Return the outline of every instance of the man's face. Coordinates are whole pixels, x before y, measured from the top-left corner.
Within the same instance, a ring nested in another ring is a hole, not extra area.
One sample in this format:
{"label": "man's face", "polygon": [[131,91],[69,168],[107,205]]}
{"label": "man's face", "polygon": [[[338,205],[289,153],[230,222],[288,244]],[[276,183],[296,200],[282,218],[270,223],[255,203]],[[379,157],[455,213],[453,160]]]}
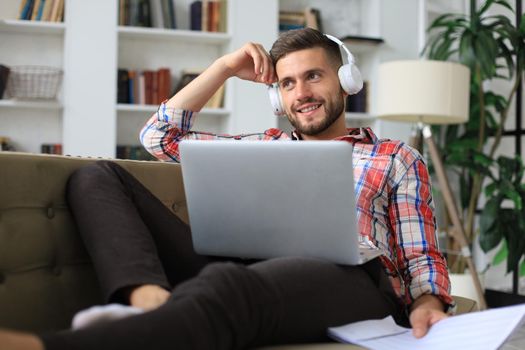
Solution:
{"label": "man's face", "polygon": [[315,136],[329,129],[336,120],[343,115],[345,95],[341,88],[335,67],[329,60],[323,48],[313,48],[293,52],[280,59],[276,65],[276,72],[278,77],[280,91],[286,113],[290,122],[299,133],[310,136]]}

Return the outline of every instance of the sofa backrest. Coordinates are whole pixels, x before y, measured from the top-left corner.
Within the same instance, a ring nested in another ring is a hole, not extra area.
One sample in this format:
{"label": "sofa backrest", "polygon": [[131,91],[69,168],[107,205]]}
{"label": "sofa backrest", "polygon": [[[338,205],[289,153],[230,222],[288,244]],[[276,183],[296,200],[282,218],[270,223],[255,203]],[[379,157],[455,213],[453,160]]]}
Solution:
{"label": "sofa backrest", "polygon": [[[68,177],[76,169],[97,159],[4,152],[0,152],[0,327],[38,331],[56,330],[69,327],[72,316],[78,311],[92,305],[101,303],[97,281],[89,257],[77,232],[65,199],[65,188]],[[125,161],[119,160],[120,164],[134,175],[184,221],[188,220],[180,168],[178,164],[155,162]]]}

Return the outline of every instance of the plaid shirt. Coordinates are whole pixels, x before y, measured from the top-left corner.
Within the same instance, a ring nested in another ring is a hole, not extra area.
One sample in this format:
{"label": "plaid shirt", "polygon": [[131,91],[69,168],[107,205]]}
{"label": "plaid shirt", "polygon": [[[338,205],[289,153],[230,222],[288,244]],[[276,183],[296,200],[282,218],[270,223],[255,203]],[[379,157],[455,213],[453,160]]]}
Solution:
{"label": "plaid shirt", "polygon": [[[384,253],[381,259],[395,292],[403,303],[408,306],[421,295],[428,294],[437,295],[446,305],[453,306],[446,262],[438,247],[431,186],[428,171],[424,161],[419,153],[401,141],[379,140],[369,128],[348,129],[348,135],[336,138],[353,144],[353,158],[358,227],[361,235],[367,238]],[[179,141],[191,139],[203,140],[222,139],[235,139],[267,141],[276,140],[290,140],[289,136],[280,129],[269,129],[262,133],[244,134],[234,136],[192,131],[191,127],[197,113],[185,110],[170,109],[163,103],[140,132],[140,139],[145,148],[159,160],[179,162]],[[300,136],[294,132],[291,138],[299,140]]]}

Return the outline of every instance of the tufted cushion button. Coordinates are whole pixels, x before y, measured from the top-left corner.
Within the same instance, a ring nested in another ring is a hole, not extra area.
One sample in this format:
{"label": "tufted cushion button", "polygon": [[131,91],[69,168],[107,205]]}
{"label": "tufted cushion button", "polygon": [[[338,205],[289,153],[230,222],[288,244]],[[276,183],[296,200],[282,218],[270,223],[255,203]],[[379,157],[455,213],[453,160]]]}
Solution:
{"label": "tufted cushion button", "polygon": [[51,206],[47,208],[47,217],[50,219],[54,218],[55,214],[54,208]]}
{"label": "tufted cushion button", "polygon": [[179,205],[178,207],[177,203],[174,202],[171,207],[172,207],[173,212],[177,212],[179,209]]}
{"label": "tufted cushion button", "polygon": [[61,274],[61,267],[59,266],[55,266],[54,268],[53,266],[52,273],[56,275],[57,275],[57,276]]}
{"label": "tufted cushion button", "polygon": [[3,284],[5,281],[5,275],[4,273],[0,273],[0,284]]}

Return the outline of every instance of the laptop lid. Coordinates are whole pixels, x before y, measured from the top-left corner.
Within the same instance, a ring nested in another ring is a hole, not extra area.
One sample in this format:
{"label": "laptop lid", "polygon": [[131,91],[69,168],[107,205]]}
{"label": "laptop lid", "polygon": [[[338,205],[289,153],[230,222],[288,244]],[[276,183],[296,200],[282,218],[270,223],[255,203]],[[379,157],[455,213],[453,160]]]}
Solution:
{"label": "laptop lid", "polygon": [[199,254],[262,259],[285,256],[305,256],[325,259],[336,263],[353,265],[365,262],[359,250],[352,162],[352,145],[346,142],[334,141],[278,141],[272,142],[250,141],[200,141],[188,140],[180,143],[182,172],[194,247]]}

